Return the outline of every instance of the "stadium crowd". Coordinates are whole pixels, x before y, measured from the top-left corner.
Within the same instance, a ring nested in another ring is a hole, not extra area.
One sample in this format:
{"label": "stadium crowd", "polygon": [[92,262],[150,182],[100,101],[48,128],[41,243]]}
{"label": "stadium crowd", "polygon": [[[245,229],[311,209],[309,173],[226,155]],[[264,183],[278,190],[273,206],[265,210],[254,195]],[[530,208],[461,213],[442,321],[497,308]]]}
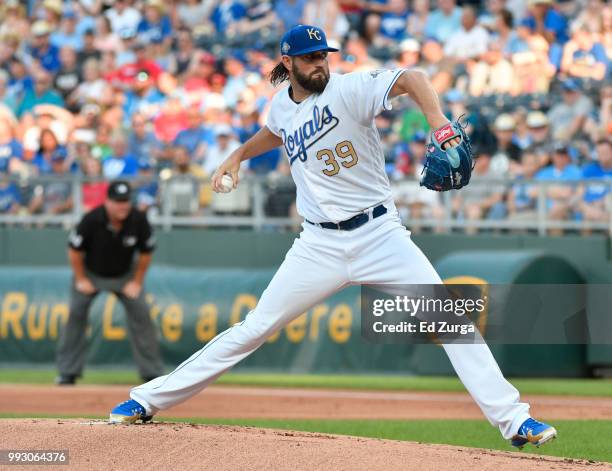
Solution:
{"label": "stadium crowd", "polygon": [[[133,179],[138,207],[178,214],[247,213],[253,209],[247,183],[229,199],[215,198],[205,181],[223,159],[264,125],[273,89],[266,77],[279,60],[278,41],[283,30],[300,22],[324,27],[330,41],[342,51],[329,56],[330,69],[340,73],[379,68],[419,67],[427,71],[450,119],[464,115],[477,157],[473,183],[452,196],[452,216],[470,221],[484,219],[534,221],[539,190],[533,181],[560,182],[546,187],[546,209],[549,219],[608,222],[611,213],[610,183],[588,183],[588,179],[606,180],[612,177],[612,94],[610,60],[612,56],[612,7],[601,0],[467,0],[457,5],[454,0],[142,0],[2,0],[0,7],[0,214],[61,214],[73,211],[75,193],[81,196],[80,206],[87,211],[104,201],[108,181],[119,177]],[[414,103],[404,97],[377,119],[398,206],[418,231],[418,219],[441,220],[447,214],[439,194],[425,190],[405,177],[419,176],[430,129]],[[242,172],[262,177],[266,190],[265,213],[283,217],[294,214],[295,188],[287,182],[288,166],[280,148],[247,162]],[[84,176],[78,194],[72,191],[73,176]],[[493,184],[476,184],[489,178],[504,179]],[[580,179],[585,181],[569,185],[560,183]]]}

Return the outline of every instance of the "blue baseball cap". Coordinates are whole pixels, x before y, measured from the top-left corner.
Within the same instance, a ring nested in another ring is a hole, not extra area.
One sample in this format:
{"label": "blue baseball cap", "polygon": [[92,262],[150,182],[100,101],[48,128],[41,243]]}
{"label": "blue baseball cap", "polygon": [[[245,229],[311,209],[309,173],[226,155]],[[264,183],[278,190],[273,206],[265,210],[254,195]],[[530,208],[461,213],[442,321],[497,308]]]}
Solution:
{"label": "blue baseball cap", "polygon": [[411,141],[412,142],[419,142],[423,143],[427,141],[427,136],[425,132],[421,130],[417,130],[413,135]]}
{"label": "blue baseball cap", "polygon": [[148,170],[152,168],[152,163],[149,158],[144,157],[139,159],[138,160],[138,168],[142,170]]}
{"label": "blue baseball cap", "polygon": [[284,34],[280,42],[280,50],[283,55],[296,56],[318,51],[338,52],[338,49],[328,46],[325,33],[322,29],[315,26],[305,25],[296,25]]}
{"label": "blue baseball cap", "polygon": [[238,49],[237,49],[230,52],[226,55],[224,59],[226,60],[231,59],[238,61],[244,64],[248,63],[248,59],[246,51]]}
{"label": "blue baseball cap", "polygon": [[563,90],[570,91],[579,91],[580,87],[579,83],[575,80],[571,78],[567,78],[569,79],[565,79],[562,83],[562,86]]}
{"label": "blue baseball cap", "polygon": [[51,162],[57,162],[64,161],[68,156],[65,148],[61,147],[56,149],[53,153],[51,157]]}

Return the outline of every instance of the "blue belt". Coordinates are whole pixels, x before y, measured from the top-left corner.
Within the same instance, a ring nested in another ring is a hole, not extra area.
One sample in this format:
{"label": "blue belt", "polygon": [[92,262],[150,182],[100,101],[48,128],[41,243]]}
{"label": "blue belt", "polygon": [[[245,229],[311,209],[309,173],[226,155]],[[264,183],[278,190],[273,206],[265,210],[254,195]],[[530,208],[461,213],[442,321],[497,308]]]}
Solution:
{"label": "blue belt", "polygon": [[[314,223],[306,219],[306,222],[313,225],[319,226],[326,229],[330,229],[350,231],[359,228],[370,220],[368,213],[361,213],[347,220],[336,223],[330,222]],[[380,204],[373,209],[372,214],[372,220],[387,213],[387,209],[384,205]]]}

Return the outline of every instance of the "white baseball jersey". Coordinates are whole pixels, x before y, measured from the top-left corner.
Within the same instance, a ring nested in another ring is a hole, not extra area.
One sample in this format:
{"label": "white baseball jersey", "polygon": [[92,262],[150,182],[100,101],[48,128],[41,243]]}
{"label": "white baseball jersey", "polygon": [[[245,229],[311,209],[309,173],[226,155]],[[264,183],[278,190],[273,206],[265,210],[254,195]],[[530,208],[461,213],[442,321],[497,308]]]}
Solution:
{"label": "white baseball jersey", "polygon": [[393,85],[404,69],[355,72],[343,75],[332,74],[323,94],[313,94],[300,103],[294,102],[289,95],[289,87],[278,92],[273,98],[268,116],[267,125],[270,131],[281,138],[291,166],[291,172],[297,187],[297,209],[300,215],[312,222],[338,222],[348,219],[373,206],[392,200],[390,185],[385,170],[385,161],[378,131],[374,122],[375,117],[384,109],[389,110],[388,95]]}

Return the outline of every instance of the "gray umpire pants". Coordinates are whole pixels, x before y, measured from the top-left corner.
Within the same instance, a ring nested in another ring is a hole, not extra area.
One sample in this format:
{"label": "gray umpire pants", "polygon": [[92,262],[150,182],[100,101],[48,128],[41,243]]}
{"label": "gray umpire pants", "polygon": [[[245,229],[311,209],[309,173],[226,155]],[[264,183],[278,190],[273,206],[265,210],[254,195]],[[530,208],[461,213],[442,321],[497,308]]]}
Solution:
{"label": "gray umpire pants", "polygon": [[114,293],[125,308],[128,329],[134,358],[142,378],[153,378],[163,374],[163,365],[160,352],[158,334],[149,314],[150,309],[145,300],[143,290],[138,298],[129,298],[122,293],[122,288],[132,277],[131,273],[115,278],[105,278],[87,271],[87,275],[97,289],[96,293],[89,295],[84,294],[76,290],[73,279],[71,289],[70,311],[68,320],[63,328],[59,339],[57,351],[57,365],[60,375],[65,376],[71,375],[80,376],[83,370],[86,359],[87,349],[86,331],[89,311],[91,304],[99,292],[106,291]]}

